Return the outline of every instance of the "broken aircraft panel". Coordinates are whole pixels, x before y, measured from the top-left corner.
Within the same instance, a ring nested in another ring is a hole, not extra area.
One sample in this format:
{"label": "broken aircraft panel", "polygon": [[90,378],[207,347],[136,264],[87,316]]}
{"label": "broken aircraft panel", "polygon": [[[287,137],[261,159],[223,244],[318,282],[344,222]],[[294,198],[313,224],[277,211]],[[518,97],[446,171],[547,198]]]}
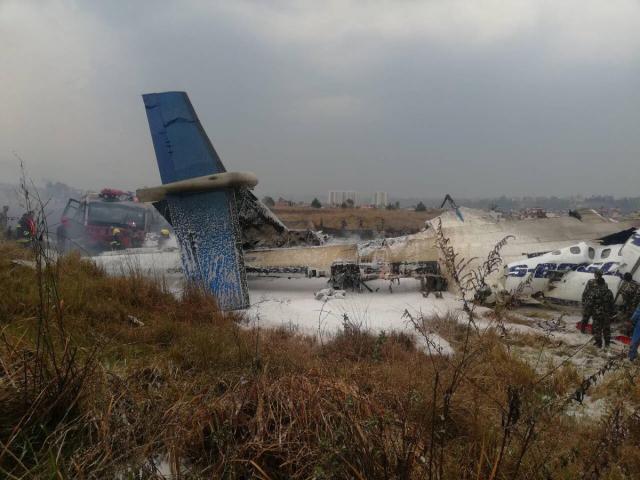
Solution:
{"label": "broken aircraft panel", "polygon": [[286,227],[272,211],[265,205],[247,188],[241,188],[236,191],[236,198],[243,245],[243,249],[272,248],[303,246],[316,246],[322,244],[322,239],[317,233],[310,230],[292,230]]}

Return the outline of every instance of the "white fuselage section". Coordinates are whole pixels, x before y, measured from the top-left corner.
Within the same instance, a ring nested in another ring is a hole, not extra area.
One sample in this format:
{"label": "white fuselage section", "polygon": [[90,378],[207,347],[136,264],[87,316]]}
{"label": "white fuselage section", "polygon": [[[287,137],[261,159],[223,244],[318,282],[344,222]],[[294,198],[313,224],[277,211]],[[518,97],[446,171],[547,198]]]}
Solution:
{"label": "white fuselage section", "polygon": [[543,294],[547,298],[561,302],[572,303],[581,302],[583,292],[587,281],[594,277],[595,270],[601,270],[608,285],[614,294],[617,293],[623,273],[631,272],[636,281],[640,280],[640,235],[636,230],[625,244],[609,245],[604,246],[599,244],[582,242],[572,246],[563,248],[537,256],[509,263],[504,269],[503,288],[509,292],[519,291],[525,295]]}

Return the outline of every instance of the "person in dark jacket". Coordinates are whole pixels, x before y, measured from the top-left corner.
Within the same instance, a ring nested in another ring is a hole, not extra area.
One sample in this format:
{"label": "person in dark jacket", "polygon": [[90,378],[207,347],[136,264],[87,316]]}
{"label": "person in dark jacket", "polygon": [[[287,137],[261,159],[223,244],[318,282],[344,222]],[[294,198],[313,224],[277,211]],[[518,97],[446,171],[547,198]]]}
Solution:
{"label": "person in dark jacket", "polygon": [[637,358],[638,352],[638,348],[640,345],[640,302],[636,308],[632,316],[631,320],[633,324],[633,330],[631,342],[629,349],[628,356],[629,360],[633,361]]}
{"label": "person in dark jacket", "polygon": [[592,315],[592,307],[591,296],[596,286],[598,278],[602,278],[602,273],[599,269],[594,272],[594,278],[589,280],[586,285],[582,295],[582,302],[583,314],[580,329],[582,333],[585,333],[586,328]]}
{"label": "person in dark jacket", "polygon": [[35,238],[36,234],[36,225],[33,211],[28,211],[22,215],[18,223],[16,235],[18,239],[23,241],[30,242]]}
{"label": "person in dark jacket", "polygon": [[632,329],[631,318],[640,300],[640,284],[633,280],[631,273],[627,272],[624,275],[617,294],[622,297],[622,305],[620,311],[622,320],[626,322],[628,327]]}
{"label": "person in dark jacket", "polygon": [[593,331],[594,345],[602,349],[604,343],[604,347],[609,347],[611,335],[610,327],[611,319],[614,309],[614,298],[613,294],[602,277],[596,279],[596,286],[591,290],[589,301],[591,312],[593,319]]}

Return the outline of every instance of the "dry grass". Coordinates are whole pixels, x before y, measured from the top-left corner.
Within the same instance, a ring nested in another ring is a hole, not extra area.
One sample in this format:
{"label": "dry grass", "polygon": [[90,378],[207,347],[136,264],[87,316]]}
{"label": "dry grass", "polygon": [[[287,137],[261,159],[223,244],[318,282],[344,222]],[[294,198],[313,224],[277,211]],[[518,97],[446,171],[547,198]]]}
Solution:
{"label": "dry grass", "polygon": [[[513,355],[495,332],[471,336],[469,361],[454,393],[446,388],[461,357],[429,357],[416,348],[412,338],[394,333],[375,335],[351,325],[323,346],[288,329],[258,331],[241,328],[235,316],[218,313],[213,300],[195,290],[178,300],[153,281],[135,275],[108,279],[101,270],[73,255],[55,265],[65,334],[55,331],[51,335],[77,347],[74,363],[91,366],[91,374],[80,382],[76,397],[50,395],[63,415],[55,414],[43,403],[38,409],[39,422],[25,421],[24,413],[33,410],[35,396],[23,379],[36,350],[39,304],[36,271],[11,264],[11,258],[28,258],[28,252],[0,243],[0,403],[0,472],[8,478],[114,478],[118,473],[128,478],[154,478],[156,461],[161,457],[187,478],[441,479],[530,478],[634,478],[640,465],[640,418],[628,406],[638,404],[640,393],[634,368],[618,374],[608,385],[628,407],[622,410],[616,401],[600,424],[580,424],[559,408],[580,380],[569,367],[545,378]],[[456,347],[463,344],[467,331],[449,318],[433,318],[430,325]],[[129,314],[144,322],[144,327],[130,323]],[[56,339],[52,348],[63,349],[65,342]],[[503,449],[507,414],[509,437]],[[517,416],[514,420],[514,397],[518,400]]]}
{"label": "dry grass", "polygon": [[425,221],[433,218],[440,214],[441,210],[431,209],[421,212],[403,209],[394,210],[380,209],[349,208],[345,209],[339,208],[327,208],[317,209],[309,207],[286,207],[274,209],[274,213],[290,228],[296,228],[300,229],[309,228],[316,230],[326,229],[363,230],[379,231],[383,230],[393,233],[416,233],[425,227]]}

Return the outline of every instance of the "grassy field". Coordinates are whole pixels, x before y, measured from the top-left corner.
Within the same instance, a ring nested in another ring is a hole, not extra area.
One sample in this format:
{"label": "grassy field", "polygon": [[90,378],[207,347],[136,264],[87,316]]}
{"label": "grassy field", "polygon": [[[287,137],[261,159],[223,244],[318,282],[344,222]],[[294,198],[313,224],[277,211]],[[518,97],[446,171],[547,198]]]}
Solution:
{"label": "grassy field", "polygon": [[425,221],[440,214],[441,210],[430,209],[423,212],[416,212],[412,210],[400,209],[396,210],[353,208],[325,208],[317,209],[310,207],[285,207],[272,210],[289,228],[300,229],[308,228],[316,230],[329,229],[343,229],[348,231],[359,230],[384,231],[408,234],[417,232],[424,228]]}
{"label": "grassy field", "polygon": [[0,247],[0,473],[5,478],[158,478],[158,463],[186,478],[275,479],[463,479],[636,478],[640,469],[640,417],[636,408],[640,401],[636,369],[621,370],[608,378],[606,388],[614,393],[599,421],[578,420],[567,412],[574,390],[582,381],[569,363],[539,374],[512,352],[511,339],[500,338],[500,328],[482,332],[452,318],[425,318],[419,328],[440,333],[457,351],[452,357],[429,356],[416,348],[413,337],[388,333],[375,336],[346,322],[344,332],[322,345],[289,329],[273,330],[241,327],[241,315],[219,313],[212,298],[193,289],[179,300],[166,292],[161,283],[135,274],[111,279],[92,264],[70,255],[39,270],[12,260],[34,260],[32,253],[5,242]]}

